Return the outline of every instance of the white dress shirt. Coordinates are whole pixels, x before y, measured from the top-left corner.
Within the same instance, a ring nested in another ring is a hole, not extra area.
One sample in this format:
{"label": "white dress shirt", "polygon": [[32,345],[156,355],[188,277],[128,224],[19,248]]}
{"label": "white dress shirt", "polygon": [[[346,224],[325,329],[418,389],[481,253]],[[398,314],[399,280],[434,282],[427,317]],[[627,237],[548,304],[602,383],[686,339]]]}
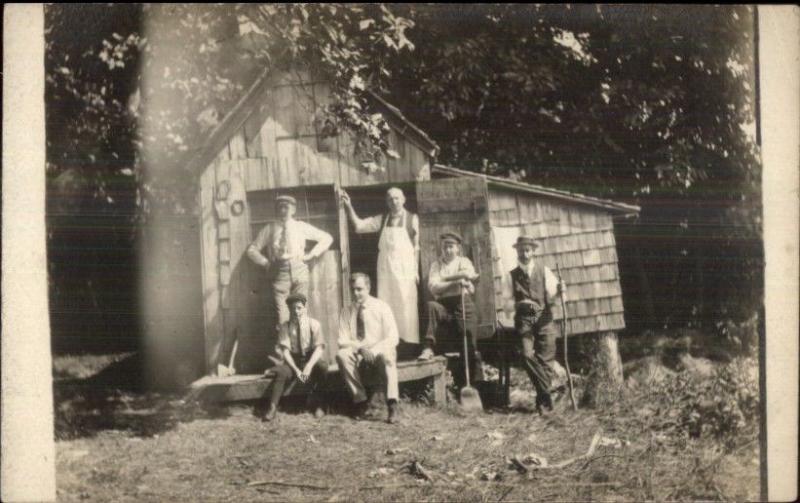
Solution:
{"label": "white dress shirt", "polygon": [[[362,219],[355,220],[353,221],[354,229],[357,234],[372,233],[380,232],[383,221],[386,216],[385,214],[380,214]],[[404,209],[396,216],[399,222],[403,222],[405,218],[411,218],[411,226],[414,231],[416,236],[419,236],[419,221],[418,216]],[[391,215],[388,221],[387,220],[386,226],[390,226],[392,217]],[[418,247],[418,239],[415,239],[414,247]]]}
{"label": "white dress shirt", "polygon": [[[431,263],[428,279],[428,288],[432,295],[437,299],[450,296],[461,296],[461,291],[460,281],[452,283],[442,279],[458,273],[465,273],[469,276],[475,276],[476,272],[472,263],[468,257],[458,256],[448,263],[444,263],[441,258]],[[475,290],[474,284],[471,281],[469,286],[465,291],[469,294],[474,294]]]}
{"label": "white dress shirt", "polygon": [[[551,269],[546,266],[542,266],[544,270],[545,288],[548,298],[555,299],[558,297],[558,279]],[[503,283],[503,297],[507,299],[513,299],[514,297],[512,289],[513,282],[511,278],[510,270],[505,276]],[[535,264],[535,260],[530,260],[527,265],[518,261],[518,266],[531,278]],[[567,299],[567,292],[565,288],[564,293],[565,303]]]}
{"label": "white dress shirt", "polygon": [[[247,251],[249,257],[257,264],[263,266],[270,262],[294,259],[302,259],[305,254],[306,241],[314,241],[317,245],[308,253],[314,258],[319,257],[333,244],[333,237],[328,233],[300,220],[291,219],[286,222],[286,231],[288,235],[285,240],[285,247],[281,247],[284,231],[284,223],[279,221],[269,223],[263,227]],[[266,258],[260,251],[266,246]]]}
{"label": "white dress shirt", "polygon": [[389,355],[394,353],[399,342],[399,336],[394,316],[392,310],[388,304],[370,295],[364,300],[364,319],[365,337],[363,341],[359,341],[357,335],[357,318],[359,307],[355,302],[343,308],[340,314],[338,344],[340,348],[352,347],[357,350],[363,347],[370,349],[373,353]]}
{"label": "white dress shirt", "polygon": [[[320,323],[316,320],[306,315],[295,321],[291,319],[285,323],[281,324],[278,339],[278,346],[288,350],[293,354],[310,355],[317,346],[325,346],[325,341],[322,332]],[[299,335],[297,332],[299,328]]]}

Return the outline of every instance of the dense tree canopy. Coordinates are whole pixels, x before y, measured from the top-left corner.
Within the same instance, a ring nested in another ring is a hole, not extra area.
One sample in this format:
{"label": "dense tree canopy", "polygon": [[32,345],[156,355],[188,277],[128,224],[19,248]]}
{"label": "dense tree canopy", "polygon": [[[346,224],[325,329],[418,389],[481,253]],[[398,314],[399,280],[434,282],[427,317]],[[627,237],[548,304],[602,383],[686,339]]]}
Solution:
{"label": "dense tree canopy", "polygon": [[51,212],[113,215],[115,229],[146,214],[149,201],[168,201],[177,212],[191,211],[192,201],[174,199],[173,183],[187,183],[179,168],[255,77],[266,69],[312,68],[332,82],[334,104],[324,112],[334,123],[357,133],[361,147],[377,155],[392,155],[383,118],[369,110],[364,90],[380,91],[441,145],[440,161],[467,169],[517,177],[532,182],[642,204],[642,219],[618,231],[625,289],[645,295],[628,296],[629,324],[639,316],[653,323],[693,323],[698,316],[714,319],[757,307],[761,297],[760,174],[756,145],[748,131],[754,121],[753,11],[748,7],[444,5],[315,4],[255,5],[111,5],[47,6],[47,111],[48,167],[56,194],[80,194],[80,203],[73,197],[51,198]]}

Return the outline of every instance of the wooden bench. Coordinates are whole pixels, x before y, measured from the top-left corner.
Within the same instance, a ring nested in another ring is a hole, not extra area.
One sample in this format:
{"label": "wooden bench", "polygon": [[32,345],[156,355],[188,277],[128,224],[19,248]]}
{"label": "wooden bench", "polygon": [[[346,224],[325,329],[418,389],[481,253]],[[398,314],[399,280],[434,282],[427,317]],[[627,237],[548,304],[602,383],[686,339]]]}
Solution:
{"label": "wooden bench", "polygon": [[[264,374],[235,375],[226,377],[212,376],[206,376],[195,381],[190,385],[187,400],[195,400],[208,403],[215,402],[225,402],[260,399],[265,397],[274,378],[274,373],[268,372]],[[398,377],[399,383],[432,378],[434,386],[434,403],[445,403],[447,399],[446,386],[446,377],[447,359],[443,356],[437,356],[423,362],[419,360],[403,361],[397,363]],[[302,391],[303,387],[293,380],[291,385],[287,386],[284,396]],[[333,364],[328,368],[328,379],[338,379],[339,371],[337,365]]]}

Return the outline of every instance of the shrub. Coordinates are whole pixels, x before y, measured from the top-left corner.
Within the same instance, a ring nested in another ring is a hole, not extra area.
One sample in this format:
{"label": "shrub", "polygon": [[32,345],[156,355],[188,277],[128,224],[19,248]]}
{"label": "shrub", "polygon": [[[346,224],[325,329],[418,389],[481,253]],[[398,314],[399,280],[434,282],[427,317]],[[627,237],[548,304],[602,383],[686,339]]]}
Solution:
{"label": "shrub", "polygon": [[759,390],[757,361],[753,358],[739,358],[729,364],[718,368],[710,378],[701,378],[684,372],[669,377],[663,381],[652,386],[650,400],[659,405],[660,429],[694,438],[709,437],[719,440],[730,446],[756,433],[758,427],[759,407]]}

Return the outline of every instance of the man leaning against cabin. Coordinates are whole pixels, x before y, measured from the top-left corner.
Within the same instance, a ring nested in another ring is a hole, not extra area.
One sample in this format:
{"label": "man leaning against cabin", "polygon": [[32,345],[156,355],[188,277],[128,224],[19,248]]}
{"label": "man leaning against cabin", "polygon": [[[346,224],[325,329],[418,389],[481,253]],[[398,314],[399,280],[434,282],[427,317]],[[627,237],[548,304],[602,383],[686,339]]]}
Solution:
{"label": "man leaning against cabin", "polygon": [[[289,320],[289,312],[285,302],[289,295],[299,293],[308,296],[309,274],[308,264],[326,252],[333,242],[333,237],[328,233],[305,222],[294,219],[297,203],[293,196],[281,195],[275,199],[279,219],[264,226],[247,250],[248,257],[257,265],[266,268],[272,292],[269,308],[276,327]],[[305,250],[307,240],[317,243],[307,254]]]}
{"label": "man leaning against cabin", "polygon": [[436,300],[427,302],[427,312],[426,347],[418,359],[425,360],[432,358],[435,353],[458,351],[460,355],[454,374],[454,381],[459,388],[466,386],[466,370],[464,366],[464,340],[465,334],[467,339],[470,375],[472,380],[477,381],[483,380],[481,357],[477,349],[477,315],[473,297],[475,290],[474,282],[479,278],[469,258],[461,255],[462,237],[456,232],[447,232],[440,235],[441,256],[431,264],[428,279],[428,289]]}
{"label": "man leaning against cabin", "polygon": [[317,419],[325,415],[322,406],[322,395],[325,389],[325,381],[328,369],[328,365],[323,356],[325,345],[320,323],[307,315],[306,307],[307,299],[305,295],[298,293],[289,295],[286,301],[291,318],[280,326],[277,348],[283,363],[267,370],[275,372],[275,378],[272,385],[269,408],[263,419],[267,422],[275,418],[278,404],[287,381],[293,377],[309,386],[308,404]]}
{"label": "man leaning against cabin", "polygon": [[[390,305],[396,320],[403,347],[415,349],[412,358],[416,356],[416,347],[420,344],[419,329],[418,294],[419,272],[419,221],[417,215],[405,209],[406,197],[401,189],[394,187],[387,190],[386,197],[388,212],[384,214],[361,219],[355,212],[348,194],[342,190],[341,199],[356,233],[379,233],[377,265],[377,297]],[[405,350],[400,350],[401,357]]]}
{"label": "man leaning against cabin", "polygon": [[559,294],[566,291],[566,284],[558,280],[552,271],[534,258],[534,252],[538,245],[535,238],[520,236],[514,245],[517,253],[518,266],[510,271],[504,296],[513,301],[515,309],[514,321],[515,329],[520,340],[522,364],[536,391],[536,408],[540,415],[553,410],[552,397],[552,384],[555,373],[552,364],[556,355],[556,340],[558,330],[553,320],[553,307]]}
{"label": "man leaning against cabin", "polygon": [[364,385],[363,374],[378,371],[384,374],[387,386],[386,393],[388,413],[387,422],[392,424],[397,422],[397,401],[399,397],[398,375],[396,364],[396,347],[399,341],[397,326],[391,309],[388,304],[370,294],[371,281],[368,275],[361,273],[353,273],[350,280],[353,302],[342,309],[339,321],[338,351],[336,359],[349,393],[353,401],[353,417],[357,420],[363,419],[368,409],[368,399]]}

